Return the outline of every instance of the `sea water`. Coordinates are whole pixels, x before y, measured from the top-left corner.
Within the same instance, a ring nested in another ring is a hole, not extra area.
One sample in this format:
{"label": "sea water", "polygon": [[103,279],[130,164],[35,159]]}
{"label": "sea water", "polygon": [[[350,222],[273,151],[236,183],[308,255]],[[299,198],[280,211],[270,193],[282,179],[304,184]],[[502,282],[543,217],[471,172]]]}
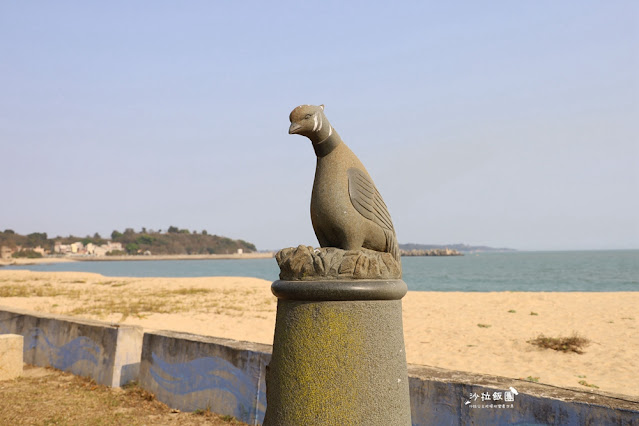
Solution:
{"label": "sea water", "polygon": [[626,251],[577,251],[555,252],[473,253],[460,257],[402,257],[403,277],[410,290],[423,291],[477,291],[481,292],[498,291],[588,291],[639,291],[639,250]]}
{"label": "sea water", "polygon": [[[463,256],[443,257],[402,257],[403,278],[411,291],[457,291],[470,292],[517,291],[639,291],[639,250],[620,250],[614,251],[517,252],[501,253],[468,253]],[[7,269],[26,269],[34,271],[71,271],[92,272],[112,277],[122,276],[135,277],[178,277],[233,276],[255,277],[273,281],[277,279],[279,271],[275,259],[218,259],[214,260],[120,261],[87,261],[32,265],[8,266]]]}

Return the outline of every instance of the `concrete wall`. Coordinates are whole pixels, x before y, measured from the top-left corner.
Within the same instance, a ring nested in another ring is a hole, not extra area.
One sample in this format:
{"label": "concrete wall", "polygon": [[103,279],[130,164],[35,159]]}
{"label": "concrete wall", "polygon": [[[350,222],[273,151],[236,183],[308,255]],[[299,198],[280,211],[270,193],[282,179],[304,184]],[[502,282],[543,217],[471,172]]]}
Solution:
{"label": "concrete wall", "polygon": [[[608,396],[587,391],[572,390],[515,379],[467,373],[409,364],[409,382],[413,425],[470,425],[474,424],[511,425],[639,425],[639,399],[621,395],[616,397],[612,395]],[[513,401],[504,401],[511,397]]]}
{"label": "concrete wall", "polygon": [[265,367],[270,361],[271,346],[174,332],[145,333],[139,382],[142,387],[155,394],[158,399],[170,406],[185,411],[210,408],[214,412],[225,415],[231,415],[244,422],[251,424],[261,424],[265,414],[266,400]]}
{"label": "concrete wall", "polygon": [[141,327],[111,325],[107,323],[13,309],[0,307],[0,334],[16,334],[24,336],[24,362],[40,366],[49,366],[81,376],[89,377],[101,384],[118,387],[136,379],[138,375],[143,333]]}
{"label": "concrete wall", "polygon": [[[412,425],[470,425],[475,424],[512,425],[540,425],[557,424],[568,425],[599,424],[639,425],[639,398],[605,396],[593,392],[570,390],[518,380],[446,370],[414,365],[408,365]],[[139,384],[170,406],[186,411],[209,408],[221,414],[230,414],[249,424],[261,424],[266,406],[265,391],[265,367],[270,361],[271,346],[180,333],[162,332],[145,334]],[[482,395],[491,399],[482,402]],[[513,401],[503,401],[511,396]],[[471,394],[477,395],[477,399],[471,398]]]}
{"label": "concrete wall", "polygon": [[[142,333],[139,327],[118,326],[96,321],[87,321],[52,315],[44,315],[0,307],[0,334],[14,333],[24,336],[25,362],[36,365],[51,366],[80,375],[94,378],[97,382],[117,387],[136,378],[142,387],[170,406],[186,411],[208,408],[217,413],[230,415],[255,426],[263,421],[266,404],[265,367],[270,362],[271,346],[172,332]],[[606,395],[589,391],[570,390],[518,380],[459,372],[415,365],[408,365],[412,425],[440,425],[499,424],[537,425],[558,424],[567,425],[600,424],[639,425],[639,398],[620,395]],[[508,391],[513,401],[506,401]]]}

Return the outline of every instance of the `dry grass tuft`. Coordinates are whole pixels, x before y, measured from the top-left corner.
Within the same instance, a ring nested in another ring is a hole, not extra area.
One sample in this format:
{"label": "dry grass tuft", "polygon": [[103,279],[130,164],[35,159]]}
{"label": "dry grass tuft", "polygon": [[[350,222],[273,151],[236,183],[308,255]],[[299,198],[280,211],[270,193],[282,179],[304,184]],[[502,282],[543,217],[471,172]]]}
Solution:
{"label": "dry grass tuft", "polygon": [[77,307],[68,312],[71,315],[95,315],[99,317],[103,317],[110,314],[122,314],[121,322],[130,316],[143,318],[147,315],[155,313],[173,313],[188,310],[188,307],[184,306],[178,302],[172,301],[170,298],[162,299],[154,297],[141,297],[133,299],[120,296],[118,297],[105,298],[104,300],[88,302],[79,307]]}
{"label": "dry grass tuft", "polygon": [[53,287],[49,284],[45,284],[40,287],[36,287],[24,285],[5,285],[0,288],[0,297],[52,297],[63,296],[72,298],[76,298],[80,295],[80,291],[72,289]]}
{"label": "dry grass tuft", "polygon": [[547,337],[542,334],[535,338],[526,342],[541,348],[550,349],[563,352],[574,352],[578,354],[584,354],[582,348],[590,343],[591,341],[575,333],[569,337]]}
{"label": "dry grass tuft", "polygon": [[581,381],[577,382],[583,386],[599,389],[599,386],[592,384],[587,383],[585,380],[579,380]]}
{"label": "dry grass tuft", "polygon": [[212,292],[212,291],[208,289],[202,288],[179,288],[181,289],[172,290],[167,292],[166,295],[186,295],[207,294]]}

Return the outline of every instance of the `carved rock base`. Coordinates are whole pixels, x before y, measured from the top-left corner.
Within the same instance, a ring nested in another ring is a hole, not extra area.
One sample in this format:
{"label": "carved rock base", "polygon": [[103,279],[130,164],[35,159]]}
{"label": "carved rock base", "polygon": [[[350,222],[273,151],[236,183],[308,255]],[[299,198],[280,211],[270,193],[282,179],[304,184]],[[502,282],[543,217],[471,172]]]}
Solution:
{"label": "carved rock base", "polygon": [[337,280],[348,279],[401,279],[401,265],[390,253],[374,251],[366,249],[348,251],[332,247],[318,248],[300,245],[296,248],[292,247],[280,250],[275,256],[280,268],[280,280],[297,281]]}

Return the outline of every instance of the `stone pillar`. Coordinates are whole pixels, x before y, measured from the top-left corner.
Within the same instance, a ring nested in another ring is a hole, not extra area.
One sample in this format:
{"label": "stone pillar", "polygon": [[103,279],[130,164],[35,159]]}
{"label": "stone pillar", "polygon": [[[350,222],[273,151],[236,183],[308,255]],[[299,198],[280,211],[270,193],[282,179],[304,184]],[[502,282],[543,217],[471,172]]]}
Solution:
{"label": "stone pillar", "polygon": [[0,334],[0,381],[13,379],[21,375],[23,371],[23,353],[24,339],[22,335],[8,334]]}
{"label": "stone pillar", "polygon": [[402,280],[278,281],[272,283],[272,291],[278,298],[277,314],[272,358],[267,370],[267,407],[264,426],[330,425],[411,425],[408,378],[403,333],[401,299],[408,289]]}

